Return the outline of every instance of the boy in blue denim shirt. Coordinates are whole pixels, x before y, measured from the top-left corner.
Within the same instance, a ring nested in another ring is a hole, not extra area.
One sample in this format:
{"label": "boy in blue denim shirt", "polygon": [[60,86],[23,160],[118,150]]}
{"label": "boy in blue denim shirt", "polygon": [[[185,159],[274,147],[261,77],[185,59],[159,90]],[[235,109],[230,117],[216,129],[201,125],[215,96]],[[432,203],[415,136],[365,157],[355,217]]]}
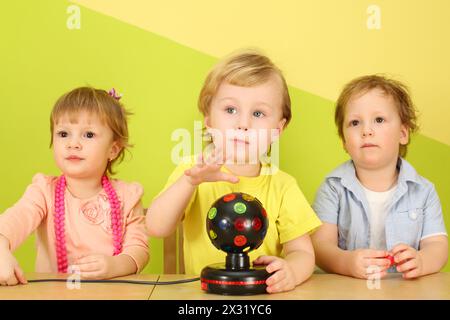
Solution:
{"label": "boy in blue denim shirt", "polygon": [[440,202],[433,184],[419,175],[404,158],[410,134],[417,129],[415,111],[406,87],[400,82],[377,75],[360,77],[346,85],[337,102],[335,120],[344,148],[351,158],[328,175],[318,191],[313,207],[323,224],[312,237],[316,255],[316,264],[326,271],[366,279],[383,278],[392,264],[388,257],[393,257],[396,269],[405,279],[414,278],[437,272],[446,264],[448,255],[448,240]]}

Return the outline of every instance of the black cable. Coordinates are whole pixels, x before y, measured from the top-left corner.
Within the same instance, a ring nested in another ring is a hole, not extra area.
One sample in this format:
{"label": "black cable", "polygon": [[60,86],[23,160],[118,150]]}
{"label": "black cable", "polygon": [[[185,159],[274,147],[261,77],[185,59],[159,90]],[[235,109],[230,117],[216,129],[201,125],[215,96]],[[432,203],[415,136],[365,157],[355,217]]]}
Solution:
{"label": "black cable", "polygon": [[124,283],[129,284],[152,285],[165,285],[178,284],[198,281],[201,279],[198,277],[196,278],[192,278],[179,280],[169,281],[150,281],[128,280],[94,280],[78,279],[74,280],[68,279],[42,279],[28,280],[29,283],[50,282],[67,282],[76,281],[82,283]]}

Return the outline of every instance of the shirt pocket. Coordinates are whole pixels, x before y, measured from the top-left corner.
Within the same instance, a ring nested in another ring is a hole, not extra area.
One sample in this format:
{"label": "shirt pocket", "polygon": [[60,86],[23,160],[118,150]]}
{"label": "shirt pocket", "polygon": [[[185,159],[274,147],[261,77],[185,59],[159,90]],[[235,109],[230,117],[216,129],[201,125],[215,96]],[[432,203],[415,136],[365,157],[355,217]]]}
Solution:
{"label": "shirt pocket", "polygon": [[395,234],[394,246],[400,243],[404,243],[418,250],[422,233],[424,218],[424,208],[411,208],[406,210],[397,211],[393,220],[394,224],[393,230]]}

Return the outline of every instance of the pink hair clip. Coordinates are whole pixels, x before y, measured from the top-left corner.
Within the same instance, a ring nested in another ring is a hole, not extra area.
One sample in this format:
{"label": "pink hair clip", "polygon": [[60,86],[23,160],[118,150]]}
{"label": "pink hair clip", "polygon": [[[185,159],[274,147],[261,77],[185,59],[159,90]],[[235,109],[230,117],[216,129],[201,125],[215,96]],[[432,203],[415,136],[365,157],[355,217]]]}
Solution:
{"label": "pink hair clip", "polygon": [[112,89],[107,93],[115,99],[118,100],[120,100],[122,96],[122,94],[120,94],[117,92],[116,91],[113,87]]}

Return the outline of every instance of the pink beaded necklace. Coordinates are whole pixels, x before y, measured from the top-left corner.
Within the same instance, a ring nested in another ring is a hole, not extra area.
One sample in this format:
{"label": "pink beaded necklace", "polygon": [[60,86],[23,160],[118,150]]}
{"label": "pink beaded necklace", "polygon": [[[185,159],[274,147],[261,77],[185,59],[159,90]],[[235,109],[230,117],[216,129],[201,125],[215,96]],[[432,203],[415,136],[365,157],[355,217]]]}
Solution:
{"label": "pink beaded necklace", "polygon": [[[55,190],[54,217],[54,224],[56,240],[56,248],[58,268],[58,272],[66,274],[68,265],[65,237],[65,228],[64,224],[65,218],[65,207],[64,196],[66,185],[65,177],[63,175],[58,178]],[[120,203],[109,179],[104,175],[101,180],[102,186],[106,193],[108,198],[111,210],[111,222],[113,234],[113,242],[114,248],[113,255],[118,255],[122,249],[122,220],[120,207]]]}

